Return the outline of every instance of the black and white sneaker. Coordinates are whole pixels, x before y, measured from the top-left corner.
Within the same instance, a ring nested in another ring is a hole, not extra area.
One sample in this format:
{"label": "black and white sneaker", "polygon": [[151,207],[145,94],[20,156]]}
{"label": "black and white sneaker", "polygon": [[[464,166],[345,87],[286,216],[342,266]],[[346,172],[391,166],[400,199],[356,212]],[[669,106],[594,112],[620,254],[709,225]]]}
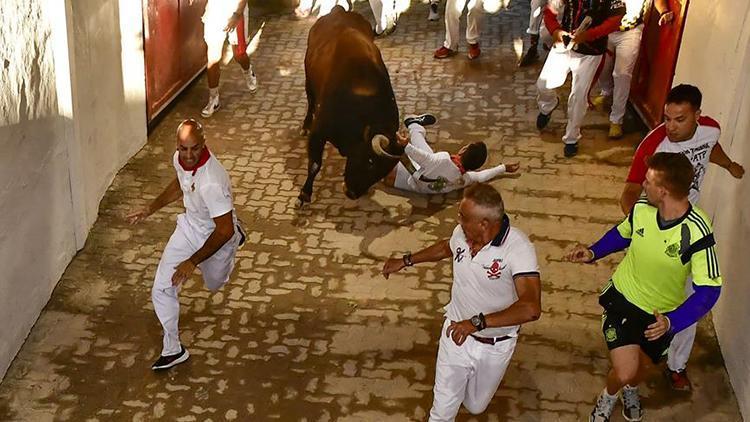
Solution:
{"label": "black and white sneaker", "polygon": [[630,422],[638,422],[642,420],[643,416],[639,395],[637,387],[632,387],[625,385],[621,391],[621,398],[623,406],[622,414],[625,419]]}
{"label": "black and white sneaker", "polygon": [[166,356],[160,356],[158,360],[152,365],[152,370],[156,371],[161,370],[165,370],[184,362],[189,358],[189,354],[187,350],[181,345],[181,351],[177,354]]}
{"label": "black and white sneaker", "polygon": [[427,126],[435,124],[437,120],[435,116],[430,114],[424,114],[420,115],[410,115],[405,117],[404,121],[404,125],[408,128],[412,124],[418,124],[422,126]]}
{"label": "black and white sneaker", "polygon": [[559,105],[559,98],[557,102],[557,103],[549,113],[545,114],[540,111],[537,117],[536,123],[536,127],[540,130],[544,129],[548,124],[551,119],[551,116],[554,111]]}

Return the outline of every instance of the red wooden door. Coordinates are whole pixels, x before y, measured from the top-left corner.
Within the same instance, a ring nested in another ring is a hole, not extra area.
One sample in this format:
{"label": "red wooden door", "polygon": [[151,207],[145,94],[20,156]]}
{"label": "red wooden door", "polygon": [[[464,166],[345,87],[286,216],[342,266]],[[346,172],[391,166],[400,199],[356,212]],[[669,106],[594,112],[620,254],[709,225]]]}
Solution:
{"label": "red wooden door", "polygon": [[669,0],[670,10],[674,11],[674,19],[670,24],[663,26],[658,26],[659,15],[653,7],[651,13],[646,18],[639,59],[634,70],[630,95],[631,102],[648,126],[652,128],[659,124],[663,118],[663,106],[672,84],[687,12],[689,0]]}
{"label": "red wooden door", "polygon": [[206,0],[143,0],[144,18],[144,43],[147,115],[149,122],[196,76],[202,71],[206,64],[205,47],[203,40],[203,26],[200,19],[205,9]]}

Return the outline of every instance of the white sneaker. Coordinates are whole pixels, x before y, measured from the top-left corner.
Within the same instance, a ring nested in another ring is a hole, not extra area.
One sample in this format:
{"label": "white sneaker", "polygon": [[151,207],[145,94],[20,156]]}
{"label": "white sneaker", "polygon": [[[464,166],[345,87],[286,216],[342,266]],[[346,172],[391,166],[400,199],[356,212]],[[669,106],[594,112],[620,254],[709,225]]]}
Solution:
{"label": "white sneaker", "polygon": [[637,387],[632,387],[625,385],[621,391],[621,398],[623,406],[623,417],[630,422],[638,422],[642,420],[643,416],[643,411],[641,407],[639,395]]}
{"label": "white sneaker", "polygon": [[440,16],[439,17],[438,7],[439,7],[437,2],[431,2],[429,6],[429,13],[428,20],[431,21],[435,21],[439,20]]}
{"label": "white sneaker", "polygon": [[251,66],[246,74],[245,73],[247,86],[250,92],[253,93],[257,91],[258,84],[257,83],[257,78]]}
{"label": "white sneaker", "polygon": [[603,391],[599,396],[595,407],[592,411],[589,417],[589,422],[609,422],[611,415],[617,400],[617,396],[607,397],[604,396]]}
{"label": "white sneaker", "polygon": [[200,113],[204,118],[208,118],[212,116],[220,107],[219,96],[210,98],[207,104]]}

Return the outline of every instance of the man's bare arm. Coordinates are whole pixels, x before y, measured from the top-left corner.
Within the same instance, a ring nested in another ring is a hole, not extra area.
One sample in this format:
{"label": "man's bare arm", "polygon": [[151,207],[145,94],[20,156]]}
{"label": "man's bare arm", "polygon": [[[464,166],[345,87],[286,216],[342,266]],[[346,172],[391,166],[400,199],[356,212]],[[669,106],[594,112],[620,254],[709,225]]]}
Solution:
{"label": "man's bare arm", "polygon": [[126,216],[126,220],[131,224],[136,224],[170,203],[175,201],[181,198],[183,194],[177,176],[167,186],[161,194],[148,205],[139,209],[132,211]]}
{"label": "man's bare arm", "polygon": [[[416,253],[411,256],[411,263],[415,264],[423,262],[436,262],[451,256],[452,254],[448,240],[442,240]],[[397,272],[404,268],[406,265],[403,258],[391,258],[386,261],[382,270],[382,273],[385,277],[387,279],[391,273]]]}
{"label": "man's bare arm", "polygon": [[210,257],[220,249],[225,243],[231,239],[234,234],[234,226],[233,222],[232,211],[213,219],[216,226],[214,230],[204,243],[202,247],[197,251],[187,260],[179,264],[175,269],[172,279],[172,284],[175,286],[185,281],[193,272],[196,266]]}

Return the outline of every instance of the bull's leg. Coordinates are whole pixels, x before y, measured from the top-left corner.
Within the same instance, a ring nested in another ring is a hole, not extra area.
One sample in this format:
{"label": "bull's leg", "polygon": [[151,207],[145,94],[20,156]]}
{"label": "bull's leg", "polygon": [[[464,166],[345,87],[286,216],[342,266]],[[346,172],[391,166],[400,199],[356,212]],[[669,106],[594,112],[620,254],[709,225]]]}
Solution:
{"label": "bull's leg", "polygon": [[305,86],[307,97],[308,104],[307,111],[302,127],[301,132],[301,136],[308,136],[310,133],[310,129],[312,121],[313,116],[313,112],[315,105],[315,99],[309,81],[306,81],[306,86]]}
{"label": "bull's leg", "polygon": [[305,182],[298,197],[297,206],[299,208],[303,207],[305,203],[311,202],[312,193],[314,180],[322,165],[322,158],[325,142],[321,136],[317,133],[312,133],[308,140],[308,174]]}

